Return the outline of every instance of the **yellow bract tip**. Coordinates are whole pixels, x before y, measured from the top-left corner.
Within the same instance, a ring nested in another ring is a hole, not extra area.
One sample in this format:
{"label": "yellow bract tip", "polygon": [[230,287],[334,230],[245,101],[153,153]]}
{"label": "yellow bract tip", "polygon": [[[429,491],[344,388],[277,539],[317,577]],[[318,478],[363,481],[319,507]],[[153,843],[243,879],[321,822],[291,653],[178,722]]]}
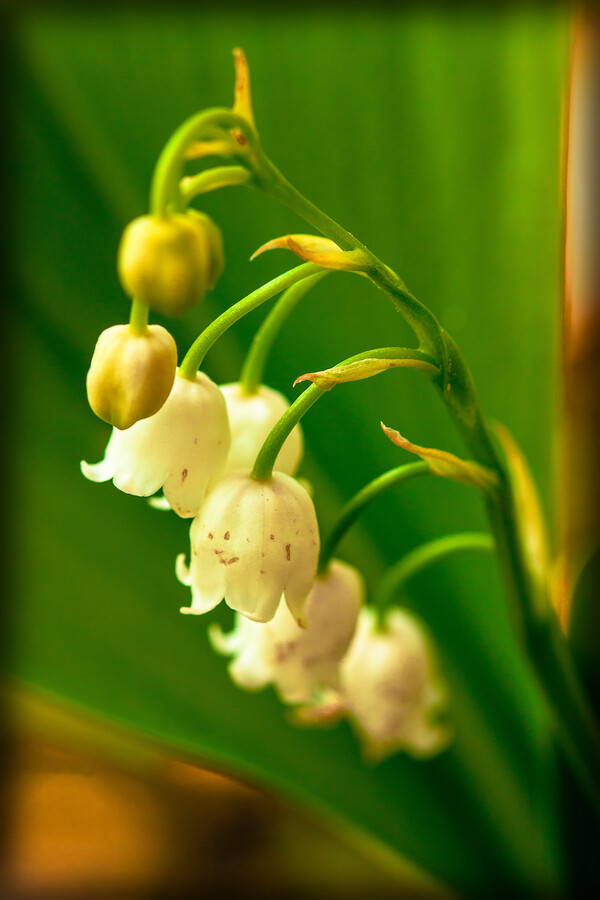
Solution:
{"label": "yellow bract tip", "polygon": [[253,127],[255,126],[252,104],[250,78],[248,63],[244,52],[241,48],[237,47],[233,49],[235,69],[234,101],[233,108],[234,112],[245,118]]}

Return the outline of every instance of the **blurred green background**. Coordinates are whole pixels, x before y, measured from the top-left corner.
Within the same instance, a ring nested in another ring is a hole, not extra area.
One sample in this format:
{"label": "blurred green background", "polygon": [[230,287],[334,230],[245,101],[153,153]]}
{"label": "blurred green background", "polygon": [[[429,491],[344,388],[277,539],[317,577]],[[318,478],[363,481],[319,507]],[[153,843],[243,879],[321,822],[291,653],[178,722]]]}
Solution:
{"label": "blurred green background", "polygon": [[[417,610],[434,633],[450,688],[456,739],[450,750],[426,764],[401,756],[368,768],[346,723],[324,732],[295,729],[270,690],[250,696],[229,683],[225,661],[208,648],[207,621],[232,622],[226,607],[192,620],[177,613],[188,597],[173,575],[174,556],[188,547],[189,522],[151,510],[143,501],[83,480],[78,461],[101,459],[109,430],[86,407],[85,375],[98,332],[129,315],[115,272],[116,246],[125,223],[146,210],[150,175],[162,145],[182,120],[203,107],[231,103],[233,82],[231,49],[240,44],[250,60],[256,119],[266,151],[292,182],[395,269],[456,338],[472,368],[486,414],[507,424],[529,457],[548,513],[552,514],[553,450],[558,392],[557,340],[561,289],[561,114],[568,58],[568,16],[563,8],[406,7],[231,7],[227,8],[34,8],[13,18],[14,45],[10,92],[15,172],[16,356],[20,359],[16,413],[15,599],[8,665],[11,676],[75,707],[159,741],[173,752],[241,775],[361,832],[469,895],[489,886],[559,886],[562,878],[549,725],[513,638],[494,560],[476,556],[447,561],[417,579],[402,602]],[[380,419],[421,444],[465,453],[437,397],[419,373],[404,370],[334,390],[305,418],[306,456],[299,474],[312,480],[322,530],[328,528],[344,500],[371,478],[408,458],[379,431]],[[370,347],[411,342],[413,336],[385,298],[362,280],[343,273],[320,283],[295,312],[270,359],[267,382],[293,398],[293,379]],[[424,479],[379,499],[341,545],[340,554],[361,569],[369,587],[404,551],[445,532],[486,528],[479,498],[460,485]],[[244,188],[208,194],[201,205],[223,229],[228,266],[215,291],[185,320],[169,323],[181,352],[216,314],[295,262],[290,253],[272,253],[248,263],[252,251],[272,236],[309,229],[283,207]],[[239,322],[208,355],[205,369],[218,382],[234,381],[263,309]]]}

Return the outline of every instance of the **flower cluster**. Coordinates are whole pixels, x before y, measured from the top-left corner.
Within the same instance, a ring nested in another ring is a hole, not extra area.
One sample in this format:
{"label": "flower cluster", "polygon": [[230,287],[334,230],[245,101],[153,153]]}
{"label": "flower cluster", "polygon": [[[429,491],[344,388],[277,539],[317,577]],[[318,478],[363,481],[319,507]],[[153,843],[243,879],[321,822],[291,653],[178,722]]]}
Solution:
{"label": "flower cluster", "polygon": [[191,518],[189,566],[182,552],[176,562],[176,577],[191,590],[191,604],[180,612],[204,615],[222,600],[237,613],[234,630],[225,635],[216,624],[208,629],[212,644],[219,652],[233,657],[228,671],[238,686],[253,690],[272,684],[283,702],[296,705],[303,722],[318,723],[346,715],[354,724],[369,757],[381,757],[399,748],[418,756],[439,751],[447,732],[435,719],[445,697],[428,642],[416,621],[398,610],[388,616],[386,632],[376,632],[374,612],[364,605],[365,590],[360,572],[340,560],[333,560],[323,574],[316,575],[319,547],[319,532],[313,503],[304,486],[293,477],[302,453],[302,436],[297,425],[283,443],[271,480],[262,483],[251,478],[250,468],[269,432],[289,406],[283,395],[264,386],[247,395],[240,384],[217,385],[200,371],[193,381],[176,374],[169,395],[158,411],[125,429],[114,427],[102,461],[94,465],[82,462],[82,473],[95,483],[111,480],[120,491],[146,498],[162,488],[167,505],[180,516]]}
{"label": "flower cluster", "polygon": [[[119,246],[117,270],[124,290],[131,299],[130,324],[109,327],[98,340],[87,378],[88,399],[95,414],[114,427],[101,462],[80,464],[84,476],[94,482],[112,481],[115,487],[191,520],[189,562],[183,552],[176,558],[175,575],[190,591],[191,603],[181,608],[182,614],[205,615],[223,600],[236,614],[234,628],[227,634],[213,624],[208,633],[215,650],[233,658],[228,666],[233,681],[247,690],[273,686],[284,703],[293,705],[298,719],[316,723],[347,715],[371,756],[380,757],[400,748],[419,757],[437,752],[447,734],[438,719],[444,692],[428,639],[417,621],[396,609],[389,614],[384,628],[377,630],[375,611],[365,606],[365,590],[360,572],[332,556],[331,540],[321,551],[315,506],[305,485],[295,478],[304,447],[298,422],[319,393],[343,381],[365,378],[394,365],[412,364],[439,374],[437,368],[416,351],[400,352],[398,359],[375,358],[300,377],[315,382],[291,409],[285,396],[260,383],[266,354],[282,321],[306,291],[329,269],[365,272],[370,264],[365,250],[345,250],[323,238],[298,234],[266,244],[261,250],[286,245],[308,262],[276,279],[222,313],[198,338],[178,368],[176,343],[164,327],[147,323],[150,310],[166,316],[183,316],[215,286],[225,264],[221,232],[208,216],[187,208],[191,198],[205,190],[247,181],[259,157],[245,59],[237,50],[236,96],[232,111],[212,109],[185,123],[168,144],[154,172],[151,214],[139,217],[126,227]],[[281,299],[256,336],[240,382],[219,386],[199,369],[205,352],[239,317],[282,291]],[[223,154],[241,163],[182,178],[183,160]]]}
{"label": "flower cluster", "polygon": [[[257,421],[239,438],[240,426],[235,413],[242,407],[239,418],[247,417],[243,399],[235,399],[240,390],[234,385],[227,385],[227,395],[206,375],[198,372],[193,382],[177,374],[169,396],[159,411],[122,431],[114,427],[103,460],[94,466],[82,461],[82,473],[94,482],[112,481],[123,492],[147,498],[162,488],[168,505],[181,517],[193,518],[191,529],[191,564],[188,570],[181,555],[176,564],[180,580],[191,587],[193,605],[184,612],[203,613],[215,607],[223,598],[230,607],[257,621],[270,621],[283,595],[295,617],[301,620],[303,604],[315,576],[319,546],[318,528],[313,504],[305,488],[289,475],[276,471],[267,484],[252,480],[248,460],[254,460],[273,422],[287,405],[281,394],[264,387],[255,402],[251,397],[248,402],[261,411]],[[296,462],[301,439],[298,434],[290,436]],[[247,464],[231,472],[231,457]],[[232,429],[242,446],[237,449],[231,439]],[[288,451],[282,454],[287,461],[293,456]]]}
{"label": "flower cluster", "polygon": [[438,754],[447,744],[452,732],[445,721],[446,691],[440,675],[431,642],[420,622],[406,611],[395,608],[389,610],[383,628],[377,626],[377,611],[363,604],[364,590],[361,577],[357,570],[335,559],[327,576],[316,580],[306,602],[305,628],[300,628],[284,605],[280,606],[271,622],[262,626],[237,614],[234,630],[225,635],[217,624],[210,628],[209,635],[215,649],[234,658],[229,667],[230,677],[242,688],[255,691],[272,683],[283,703],[297,704],[296,721],[316,726],[347,717],[362,741],[366,759],[378,761],[400,750],[420,759]]}

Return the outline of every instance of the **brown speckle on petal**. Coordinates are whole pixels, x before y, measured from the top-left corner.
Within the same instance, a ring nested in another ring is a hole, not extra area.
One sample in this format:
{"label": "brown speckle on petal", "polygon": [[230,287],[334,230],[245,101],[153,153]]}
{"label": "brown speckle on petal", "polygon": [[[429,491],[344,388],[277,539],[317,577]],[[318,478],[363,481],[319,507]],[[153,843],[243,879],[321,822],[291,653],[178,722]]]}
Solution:
{"label": "brown speckle on petal", "polygon": [[222,565],[228,566],[235,563],[239,560],[239,557],[233,557],[228,559],[222,558],[220,558],[219,561]]}
{"label": "brown speckle on petal", "polygon": [[274,646],[277,663],[283,663],[296,652],[296,641],[287,641],[285,642],[278,643]]}
{"label": "brown speckle on petal", "polygon": [[272,534],[270,534],[270,540],[274,540],[275,538],[276,537]]}
{"label": "brown speckle on petal", "polygon": [[207,536],[209,538],[207,539],[213,540],[214,536],[212,532],[211,534],[210,531]]}
{"label": "brown speckle on petal", "polygon": [[286,544],[285,548],[286,550],[286,558],[289,562],[290,561],[291,557],[291,544]]}
{"label": "brown speckle on petal", "polygon": [[229,540],[230,538],[230,533],[228,530],[224,535],[224,540]]}
{"label": "brown speckle on petal", "polygon": [[184,468],[181,473],[181,480],[182,484],[186,479],[188,474],[188,469],[186,468]]}

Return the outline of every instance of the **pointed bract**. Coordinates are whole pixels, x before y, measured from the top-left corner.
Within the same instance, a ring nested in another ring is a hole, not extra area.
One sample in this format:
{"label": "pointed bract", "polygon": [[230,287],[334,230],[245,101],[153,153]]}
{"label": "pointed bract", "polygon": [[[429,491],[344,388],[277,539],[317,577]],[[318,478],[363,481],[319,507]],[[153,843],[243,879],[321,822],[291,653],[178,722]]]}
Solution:
{"label": "pointed bract", "polygon": [[295,234],[280,237],[267,242],[257,249],[251,257],[251,261],[266,251],[272,249],[289,249],[302,259],[312,262],[324,268],[344,271],[363,272],[368,268],[369,262],[365,253],[359,249],[344,251],[332,240],[319,236],[311,235]]}
{"label": "pointed bract", "polygon": [[310,381],[322,390],[330,390],[339,384],[367,379],[377,375],[392,368],[412,368],[424,371],[431,375],[440,373],[437,367],[423,360],[407,358],[367,358],[355,362],[344,364],[323,370],[304,374],[295,379],[293,386],[305,381]]}
{"label": "pointed bract", "polygon": [[248,63],[244,52],[242,48],[237,47],[233,50],[235,69],[234,104],[232,110],[248,121],[250,125],[254,128],[255,125],[253,111],[251,93],[250,76]]}
{"label": "pointed bract", "polygon": [[433,448],[426,448],[413,443],[406,439],[396,430],[388,427],[381,422],[381,428],[389,439],[398,446],[419,456],[428,463],[432,472],[436,475],[476,487],[487,492],[492,491],[497,487],[498,480],[496,474],[490,469],[476,462],[469,460],[464,460],[449,452]]}

